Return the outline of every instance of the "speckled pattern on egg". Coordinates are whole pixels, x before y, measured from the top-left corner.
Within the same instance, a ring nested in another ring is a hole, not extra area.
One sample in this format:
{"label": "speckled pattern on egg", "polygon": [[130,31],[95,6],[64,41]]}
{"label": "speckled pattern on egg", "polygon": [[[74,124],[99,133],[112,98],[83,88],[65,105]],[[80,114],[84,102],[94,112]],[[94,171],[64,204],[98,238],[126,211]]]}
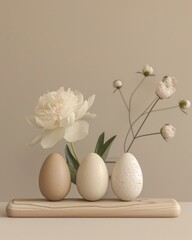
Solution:
{"label": "speckled pattern on egg", "polygon": [[132,200],[138,197],[142,190],[143,186],[143,175],[139,164],[137,160],[133,155],[129,153],[124,153],[121,157],[117,162],[114,167],[112,173],[111,181],[112,189],[116,196],[120,199],[126,201]]}

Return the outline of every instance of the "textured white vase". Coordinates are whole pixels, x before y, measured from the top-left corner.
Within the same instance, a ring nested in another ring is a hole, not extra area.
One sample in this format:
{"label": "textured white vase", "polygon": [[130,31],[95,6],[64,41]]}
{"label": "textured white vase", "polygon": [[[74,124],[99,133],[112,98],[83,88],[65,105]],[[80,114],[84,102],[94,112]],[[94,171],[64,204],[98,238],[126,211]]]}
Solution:
{"label": "textured white vase", "polygon": [[128,201],[133,200],[138,197],[142,190],[143,186],[143,176],[142,171],[138,162],[136,158],[130,153],[124,153],[115,164],[115,165],[112,171],[111,179],[111,183],[112,189],[115,195],[121,200]]}

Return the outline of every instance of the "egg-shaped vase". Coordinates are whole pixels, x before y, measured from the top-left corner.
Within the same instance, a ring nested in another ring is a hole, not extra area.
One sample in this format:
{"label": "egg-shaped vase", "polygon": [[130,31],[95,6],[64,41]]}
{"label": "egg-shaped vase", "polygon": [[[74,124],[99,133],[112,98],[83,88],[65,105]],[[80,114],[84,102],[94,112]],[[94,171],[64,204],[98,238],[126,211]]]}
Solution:
{"label": "egg-shaped vase", "polygon": [[48,200],[53,201],[58,201],[64,199],[68,193],[70,189],[71,185],[71,177],[69,168],[65,160],[61,155],[57,153],[53,153],[48,156],[45,160],[41,168],[39,175],[39,187],[40,191],[44,197]]}
{"label": "egg-shaped vase", "polygon": [[111,180],[111,186],[114,193],[120,200],[126,201],[130,201],[136,199],[140,194],[142,190],[143,186],[143,176],[141,168],[135,156],[130,153],[124,153],[116,162],[112,171]]}
{"label": "egg-shaped vase", "polygon": [[90,153],[84,158],[80,164],[79,168],[78,168],[76,180],[77,189],[79,193],[85,200],[92,201],[97,201],[101,199],[107,191],[109,178],[108,173],[108,171],[105,163],[101,157],[98,154],[94,153]]}

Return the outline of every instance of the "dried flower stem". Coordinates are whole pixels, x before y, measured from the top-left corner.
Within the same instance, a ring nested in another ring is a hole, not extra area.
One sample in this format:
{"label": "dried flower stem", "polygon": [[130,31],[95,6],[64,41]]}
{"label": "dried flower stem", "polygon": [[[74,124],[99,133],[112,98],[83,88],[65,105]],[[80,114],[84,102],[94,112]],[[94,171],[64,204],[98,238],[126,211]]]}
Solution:
{"label": "dried flower stem", "polygon": [[[146,115],[146,112],[152,105],[157,99],[157,96],[149,105],[143,112],[144,113],[142,113],[136,118],[132,124],[132,129],[133,127],[133,126],[145,113]],[[127,132],[124,142],[124,152],[126,152],[126,145],[127,139],[131,130],[131,127],[130,127]]]}
{"label": "dried flower stem", "polygon": [[[132,128],[140,118],[144,115],[148,113],[147,111],[151,105],[152,105],[154,101],[156,101],[157,98],[155,98],[143,112],[144,113],[142,113],[136,118],[132,124]],[[173,109],[180,107],[177,105],[175,106],[173,106],[165,108],[155,109],[151,111],[151,113],[161,111]],[[124,151],[126,151],[126,145],[127,139],[129,135],[131,128],[129,128],[125,138],[124,145]],[[152,135],[154,135],[153,133]]]}
{"label": "dried flower stem", "polygon": [[[173,109],[180,107],[177,105],[175,106],[173,106],[165,108],[156,109],[151,112],[154,112],[161,111]],[[143,114],[147,114],[149,112],[146,112]]]}
{"label": "dried flower stem", "polygon": [[134,137],[126,151],[127,153],[129,151],[132,145],[137,137],[137,136],[139,133],[144,124],[149,116],[149,115],[157,103],[160,99],[159,96],[157,99],[153,104],[146,116],[139,128],[136,133]]}
{"label": "dried flower stem", "polygon": [[128,111],[129,113],[129,108],[124,97],[122,92],[120,88],[118,89],[120,93],[120,95],[124,103],[126,108]]}
{"label": "dried flower stem", "polygon": [[135,134],[134,136],[134,133],[132,126],[131,113],[131,108],[132,100],[133,96],[137,90],[143,82],[144,81],[146,77],[144,76],[143,78],[137,86],[133,91],[130,97],[128,110],[129,114],[129,123],[133,138],[134,138]]}
{"label": "dried flower stem", "polygon": [[140,135],[135,138],[138,138],[148,136],[154,135],[158,135],[162,133],[159,132],[154,132],[156,133],[152,133]]}

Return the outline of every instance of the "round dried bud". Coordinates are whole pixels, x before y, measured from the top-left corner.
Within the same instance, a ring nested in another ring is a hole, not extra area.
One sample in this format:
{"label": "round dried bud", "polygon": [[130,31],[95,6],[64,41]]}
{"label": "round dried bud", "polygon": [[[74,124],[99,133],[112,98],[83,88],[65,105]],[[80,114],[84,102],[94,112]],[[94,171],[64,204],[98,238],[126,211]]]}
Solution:
{"label": "round dried bud", "polygon": [[152,76],[154,72],[153,68],[150,66],[146,64],[143,69],[143,75],[147,77],[148,76]]}
{"label": "round dried bud", "polygon": [[177,81],[175,77],[171,76],[164,76],[162,82],[163,82],[173,87],[175,87],[177,83]]}
{"label": "round dried bud", "polygon": [[179,104],[180,109],[183,110],[189,109],[191,106],[191,102],[188,100],[187,100],[184,99],[180,101]]}
{"label": "round dried bud", "polygon": [[165,124],[161,129],[160,131],[163,138],[167,141],[171,138],[172,138],[174,137],[176,132],[176,128],[169,124]]}
{"label": "round dried bud", "polygon": [[121,80],[115,80],[114,82],[113,80],[113,85],[116,89],[120,89],[123,85]]}
{"label": "round dried bud", "polygon": [[159,82],[157,87],[156,90],[156,95],[161,99],[165,99],[169,98],[174,94],[176,90],[173,86],[161,81],[162,82]]}

